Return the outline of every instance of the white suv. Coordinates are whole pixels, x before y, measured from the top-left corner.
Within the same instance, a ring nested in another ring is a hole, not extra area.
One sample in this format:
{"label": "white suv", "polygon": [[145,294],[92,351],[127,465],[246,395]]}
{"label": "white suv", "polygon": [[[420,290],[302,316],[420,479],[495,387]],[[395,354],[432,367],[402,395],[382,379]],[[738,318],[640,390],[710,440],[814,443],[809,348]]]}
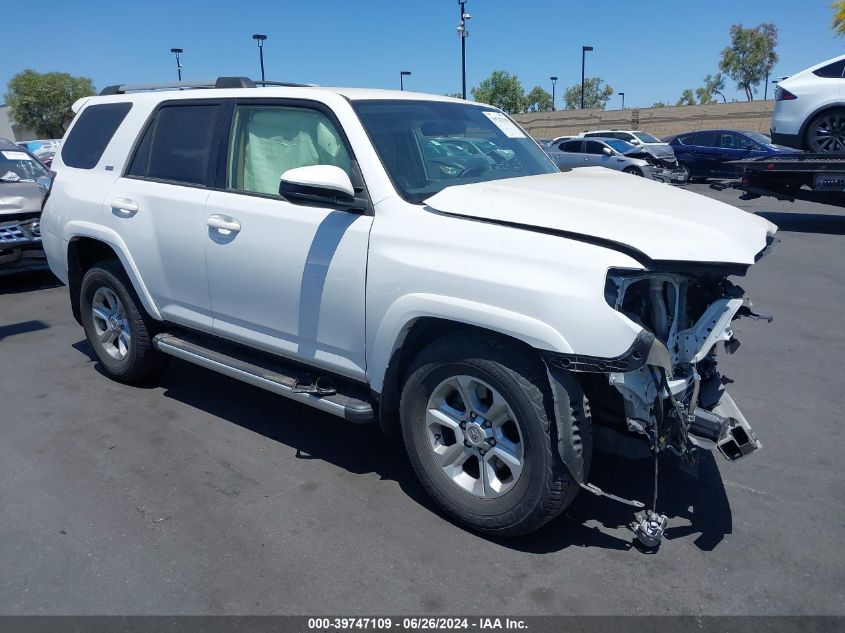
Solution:
{"label": "white suv", "polygon": [[[212,89],[132,91],[128,86],[110,87],[100,96],[83,99],[53,165],[57,174],[41,221],[50,268],[69,286],[72,309],[107,375],[130,384],[152,378],[172,355],[355,422],[377,421],[387,430],[400,427],[411,462],[426,489],[446,511],[474,529],[503,536],[530,532],[562,511],[582,486],[598,494],[588,479],[593,446],[636,456],[670,447],[692,462],[698,446],[717,448],[733,460],[758,447],[747,422],[723,389],[716,363],[717,342],[733,348],[731,320],[751,312],[748,301],[727,276],[741,275],[765,252],[777,227],[765,220],[698,195],[596,167],[561,173],[537,145],[506,115],[492,107],[438,96],[389,91],[291,86],[256,88],[246,79],[220,78]],[[439,151],[430,139],[480,138],[494,143],[508,159],[496,165],[473,156]],[[643,519],[642,539],[663,529],[655,514]]]}
{"label": "white suv", "polygon": [[772,119],[771,136],[774,143],[817,153],[845,152],[845,54],[802,71],[779,82],[775,95],[776,101]]}

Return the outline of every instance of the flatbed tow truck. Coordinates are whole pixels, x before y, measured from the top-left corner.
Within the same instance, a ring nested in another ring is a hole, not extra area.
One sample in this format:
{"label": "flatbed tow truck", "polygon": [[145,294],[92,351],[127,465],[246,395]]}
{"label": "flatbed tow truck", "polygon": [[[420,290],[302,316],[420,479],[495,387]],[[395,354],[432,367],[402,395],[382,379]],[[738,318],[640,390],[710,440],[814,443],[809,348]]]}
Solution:
{"label": "flatbed tow truck", "polygon": [[803,153],[791,155],[734,161],[730,162],[743,168],[740,182],[719,182],[711,184],[711,188],[719,190],[734,188],[743,191],[741,199],[748,200],[764,196],[769,196],[792,202],[800,200],[845,207],[845,154],[824,154]]}

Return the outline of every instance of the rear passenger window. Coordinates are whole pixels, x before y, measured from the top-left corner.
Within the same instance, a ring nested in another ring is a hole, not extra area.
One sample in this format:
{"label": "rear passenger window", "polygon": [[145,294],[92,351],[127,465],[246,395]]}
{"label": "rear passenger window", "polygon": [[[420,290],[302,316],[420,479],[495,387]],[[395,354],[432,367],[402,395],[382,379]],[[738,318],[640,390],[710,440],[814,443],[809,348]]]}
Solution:
{"label": "rear passenger window", "polygon": [[841,60],[834,62],[812,72],[817,76],[827,78],[842,78],[845,71],[845,59],[841,59]]}
{"label": "rear passenger window", "polygon": [[572,141],[568,141],[562,144],[561,147],[562,151],[576,153],[580,152],[582,142],[579,140],[574,140]]}
{"label": "rear passenger window", "polygon": [[[147,161],[146,174],[148,178],[189,184],[204,185],[209,184],[211,177],[211,167],[215,161],[219,128],[218,120],[220,107],[216,104],[201,105],[178,105],[162,107],[156,115],[149,143],[149,157]],[[144,143],[147,139],[142,139],[129,170],[142,170]]]}
{"label": "rear passenger window", "polygon": [[132,107],[131,102],[91,105],[83,110],[62,146],[61,157],[64,164],[70,167],[85,169],[91,169],[96,166],[114,134]]}
{"label": "rear passenger window", "polygon": [[719,135],[718,132],[700,132],[695,134],[695,145],[702,147],[718,147],[718,139]]}
{"label": "rear passenger window", "polygon": [[585,141],[585,153],[597,155],[603,154],[605,145],[597,141]]}

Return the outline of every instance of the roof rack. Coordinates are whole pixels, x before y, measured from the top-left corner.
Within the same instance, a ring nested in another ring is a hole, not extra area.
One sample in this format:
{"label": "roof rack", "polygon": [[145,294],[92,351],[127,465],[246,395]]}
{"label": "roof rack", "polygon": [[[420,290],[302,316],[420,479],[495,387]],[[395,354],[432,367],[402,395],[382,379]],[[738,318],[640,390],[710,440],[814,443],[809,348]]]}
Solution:
{"label": "roof rack", "polygon": [[255,88],[259,85],[268,86],[306,87],[315,85],[285,82],[267,81],[255,81],[247,77],[221,76],[214,80],[188,81],[173,83],[125,84],[107,86],[101,90],[100,95],[109,95],[124,94],[128,92],[181,89],[244,88]]}

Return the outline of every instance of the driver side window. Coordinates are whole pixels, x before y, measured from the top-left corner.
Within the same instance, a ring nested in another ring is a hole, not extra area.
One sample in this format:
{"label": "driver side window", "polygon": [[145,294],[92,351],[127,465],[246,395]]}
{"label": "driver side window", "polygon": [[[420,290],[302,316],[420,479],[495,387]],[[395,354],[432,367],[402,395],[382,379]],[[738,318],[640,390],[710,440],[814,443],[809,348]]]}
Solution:
{"label": "driver side window", "polygon": [[286,171],[295,168],[314,165],[334,165],[350,174],[350,159],[342,138],[331,121],[321,112],[306,108],[259,105],[240,105],[236,107],[228,159],[227,189],[278,196],[280,176]]}

